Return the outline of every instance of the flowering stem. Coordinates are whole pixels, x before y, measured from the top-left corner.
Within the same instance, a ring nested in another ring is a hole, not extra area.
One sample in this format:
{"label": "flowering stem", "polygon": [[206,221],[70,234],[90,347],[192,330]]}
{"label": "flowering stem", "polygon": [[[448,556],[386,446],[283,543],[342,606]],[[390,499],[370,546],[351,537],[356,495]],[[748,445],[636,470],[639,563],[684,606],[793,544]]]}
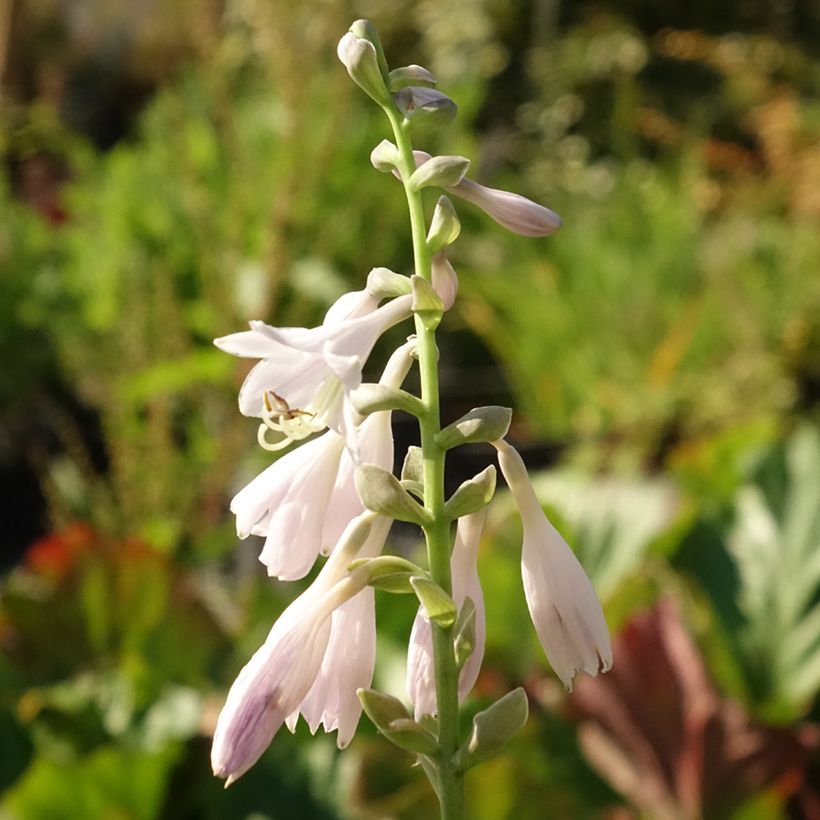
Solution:
{"label": "flowering stem", "polygon": [[[421,387],[421,398],[426,410],[420,418],[421,447],[423,456],[424,502],[434,521],[425,528],[429,569],[432,580],[451,594],[450,556],[452,545],[449,520],[444,513],[444,471],[445,453],[434,441],[440,430],[438,367],[438,352],[434,329],[427,328],[417,313],[415,319]],[[455,659],[452,628],[443,628],[433,622],[432,627],[438,718],[439,757],[436,761],[438,781],[435,785],[441,806],[441,820],[459,820],[463,813],[463,779],[454,762],[458,746],[458,672]],[[408,188],[407,182],[416,168],[412,146],[407,128],[394,108],[384,107],[393,129],[400,156],[399,170],[405,187],[410,217],[416,274],[429,282],[432,278],[431,255],[426,239],[427,229],[421,194]]]}

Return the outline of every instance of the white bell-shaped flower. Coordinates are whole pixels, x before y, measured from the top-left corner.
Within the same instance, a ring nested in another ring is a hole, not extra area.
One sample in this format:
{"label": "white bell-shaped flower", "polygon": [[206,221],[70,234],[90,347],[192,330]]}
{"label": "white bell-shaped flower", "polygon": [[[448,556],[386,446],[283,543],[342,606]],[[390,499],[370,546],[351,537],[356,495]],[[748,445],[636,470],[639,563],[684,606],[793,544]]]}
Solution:
{"label": "white bell-shaped flower", "polygon": [[[484,601],[477,568],[478,545],[486,516],[486,508],[458,520],[456,538],[451,557],[452,597],[459,611],[468,597],[476,607],[474,649],[459,673],[459,701],[463,700],[472,689],[478,676],[483,658],[486,634],[486,625]],[[413,625],[409,642],[406,684],[407,695],[414,706],[416,720],[420,720],[423,715],[436,713],[435,665],[433,657],[432,626],[420,607]]]}
{"label": "white bell-shaped flower", "polygon": [[500,467],[517,505],[523,524],[522,575],[526,600],[539,640],[553,668],[567,689],[571,690],[573,678],[580,670],[594,676],[600,671],[605,673],[612,665],[612,652],[609,634],[600,603],[587,575],[570,547],[548,520],[539,503],[519,453],[503,440],[493,443],[498,450]]}
{"label": "white bell-shaped flower", "polygon": [[[235,513],[238,537],[244,538],[253,533],[266,538],[260,557],[270,576],[285,580],[294,580],[304,577],[310,570],[320,552],[327,554],[337,543],[348,524],[364,510],[355,488],[353,477],[357,462],[374,464],[385,470],[392,470],[394,453],[390,411],[382,411],[369,415],[356,430],[357,455],[346,449],[344,439],[330,430],[281,457],[241,490],[231,501],[231,511]],[[416,341],[410,340],[396,350],[385,368],[381,383],[397,388],[408,374]]]}
{"label": "white bell-shaped flower", "polygon": [[[221,349],[236,356],[262,359],[248,374],[239,393],[239,408],[244,415],[261,418],[260,442],[269,449],[279,449],[329,427],[347,438],[353,435],[352,410],[344,398],[361,383],[361,370],[376,341],[385,331],[411,314],[412,296],[401,296],[381,307],[358,316],[374,299],[364,291],[362,297],[351,299],[347,293],[329,311],[325,324],[315,328],[274,328],[260,321],[250,321],[251,330],[219,338],[213,342]],[[267,445],[264,436],[267,428],[281,435],[281,440]]]}

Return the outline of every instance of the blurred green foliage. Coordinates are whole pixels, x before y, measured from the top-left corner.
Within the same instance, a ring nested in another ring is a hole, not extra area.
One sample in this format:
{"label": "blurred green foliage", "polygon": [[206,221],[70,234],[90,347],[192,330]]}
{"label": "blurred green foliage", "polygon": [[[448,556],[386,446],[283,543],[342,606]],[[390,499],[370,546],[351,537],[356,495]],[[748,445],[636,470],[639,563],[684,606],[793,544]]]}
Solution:
{"label": "blurred green foliage", "polygon": [[[329,302],[379,264],[406,271],[410,255],[403,203],[392,180],[370,169],[366,155],[384,135],[376,116],[335,59],[335,42],[354,17],[374,18],[396,63],[422,61],[460,104],[460,117],[445,135],[423,135],[421,147],[473,156],[471,176],[543,200],[563,215],[566,227],[543,243],[512,237],[464,206],[462,241],[453,249],[461,294],[441,347],[454,385],[481,384],[494,399],[508,391],[520,415],[513,432],[536,466],[559,460],[537,483],[540,496],[601,590],[615,633],[664,596],[676,599],[715,685],[745,720],[776,729],[807,753],[788,778],[747,787],[729,813],[736,818],[811,816],[820,685],[820,233],[820,58],[811,46],[820,24],[807,3],[777,13],[767,4],[747,4],[743,13],[700,5],[505,3],[500,0],[326,3],[176,1],[137,19],[128,5],[87,1],[85,24],[56,1],[19,5],[2,32],[9,47],[0,136],[7,172],[0,182],[0,464],[23,462],[40,477],[50,528],[0,586],[0,813],[11,818],[430,817],[435,802],[422,777],[364,721],[351,748],[339,757],[329,738],[279,737],[258,766],[225,794],[208,773],[208,737],[226,688],[291,594],[261,579],[251,545],[237,546],[227,500],[264,462],[253,448],[253,426],[234,411],[243,368],[210,344],[253,317],[292,326],[316,322]],[[502,497],[489,523],[480,559],[489,617],[487,655],[472,710],[523,682],[531,696],[533,719],[505,756],[470,774],[470,809],[476,819],[664,815],[607,774],[578,741],[579,718],[546,669],[520,590],[518,524]],[[399,695],[411,610],[380,600],[380,684]],[[104,115],[149,99],[114,132]],[[643,694],[638,683],[613,695],[620,707]],[[461,397],[454,388],[446,411],[459,416]],[[729,816],[706,803],[701,816]]]}

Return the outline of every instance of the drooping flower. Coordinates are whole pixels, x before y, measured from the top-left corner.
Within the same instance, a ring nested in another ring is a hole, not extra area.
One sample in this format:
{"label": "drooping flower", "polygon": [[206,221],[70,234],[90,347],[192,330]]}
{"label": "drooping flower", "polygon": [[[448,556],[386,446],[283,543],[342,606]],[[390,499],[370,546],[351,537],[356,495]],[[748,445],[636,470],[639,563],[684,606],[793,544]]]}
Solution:
{"label": "drooping flower", "polygon": [[553,668],[567,689],[571,690],[573,677],[580,670],[594,676],[600,671],[605,673],[612,665],[612,652],[608,630],[600,604],[589,579],[570,547],[548,520],[542,509],[531,484],[523,461],[515,449],[502,440],[493,443],[498,450],[499,464],[518,508],[523,524],[522,574],[527,604],[541,644]]}
{"label": "drooping flower", "polygon": [[[367,586],[332,613],[329,642],[318,674],[310,690],[296,711],[289,716],[287,723],[292,731],[301,712],[313,733],[322,724],[326,732],[337,731],[337,746],[345,749],[355,733],[363,707],[357,695],[357,689],[370,687],[375,664],[376,646],[376,632],[374,590]],[[371,533],[357,557],[374,557],[381,553],[392,521],[382,516],[373,521]]]}
{"label": "drooping flower", "polygon": [[312,585],[287,608],[273,626],[265,642],[241,671],[233,684],[217,721],[211,756],[213,770],[216,775],[227,779],[228,785],[247,771],[259,758],[289,715],[297,710],[319,675],[332,632],[331,615],[365,588],[367,573],[360,570],[348,573],[347,566],[372,535],[375,516],[367,512],[349,524],[334,556],[330,557]]}
{"label": "drooping flower", "polygon": [[[469,597],[476,609],[474,649],[459,673],[459,701],[463,700],[471,690],[478,676],[483,658],[486,632],[484,600],[477,569],[477,554],[481,533],[486,516],[486,508],[478,512],[458,519],[456,538],[451,558],[452,596],[459,611]],[[431,624],[420,607],[413,625],[409,642],[406,688],[410,700],[414,705],[416,721],[426,714],[434,714],[436,710],[435,671],[433,652]]]}
{"label": "drooping flower", "polygon": [[267,445],[267,449],[280,449],[294,440],[301,440],[328,427],[349,439],[353,434],[352,410],[344,398],[361,383],[361,370],[376,341],[386,330],[411,315],[412,296],[401,296],[376,309],[353,318],[341,318],[351,310],[360,312],[369,295],[353,300],[346,293],[342,307],[337,303],[328,313],[325,324],[315,328],[274,328],[260,321],[249,322],[252,329],[216,339],[215,344],[223,350],[236,356],[262,359],[249,373],[242,386],[239,396],[240,411],[247,416],[262,418],[259,441],[265,445],[264,434],[267,428],[283,435],[282,441]]}

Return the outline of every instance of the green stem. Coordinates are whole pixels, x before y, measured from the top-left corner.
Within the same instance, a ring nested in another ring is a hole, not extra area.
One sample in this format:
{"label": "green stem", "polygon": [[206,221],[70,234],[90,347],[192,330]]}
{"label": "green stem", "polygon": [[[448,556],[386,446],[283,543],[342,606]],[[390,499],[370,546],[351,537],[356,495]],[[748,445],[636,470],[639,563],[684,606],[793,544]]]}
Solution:
{"label": "green stem", "polygon": [[[445,453],[435,444],[435,437],[440,431],[438,368],[438,351],[434,330],[426,328],[417,314],[415,318],[421,386],[421,398],[426,410],[420,420],[421,445],[423,457],[424,497],[425,506],[433,516],[433,523],[425,529],[430,576],[440,586],[451,594],[450,556],[452,544],[449,521],[444,512],[444,471]],[[458,672],[455,659],[452,630],[439,627],[434,623],[432,628],[438,716],[438,732],[440,755],[437,761],[438,789],[442,820],[459,820],[463,815],[463,777],[453,763],[458,746]],[[411,224],[416,274],[431,282],[431,254],[426,241],[427,229],[421,193],[409,190],[406,183],[416,167],[411,143],[406,127],[395,110],[385,109],[394,132],[401,160],[400,170],[405,186]]]}

